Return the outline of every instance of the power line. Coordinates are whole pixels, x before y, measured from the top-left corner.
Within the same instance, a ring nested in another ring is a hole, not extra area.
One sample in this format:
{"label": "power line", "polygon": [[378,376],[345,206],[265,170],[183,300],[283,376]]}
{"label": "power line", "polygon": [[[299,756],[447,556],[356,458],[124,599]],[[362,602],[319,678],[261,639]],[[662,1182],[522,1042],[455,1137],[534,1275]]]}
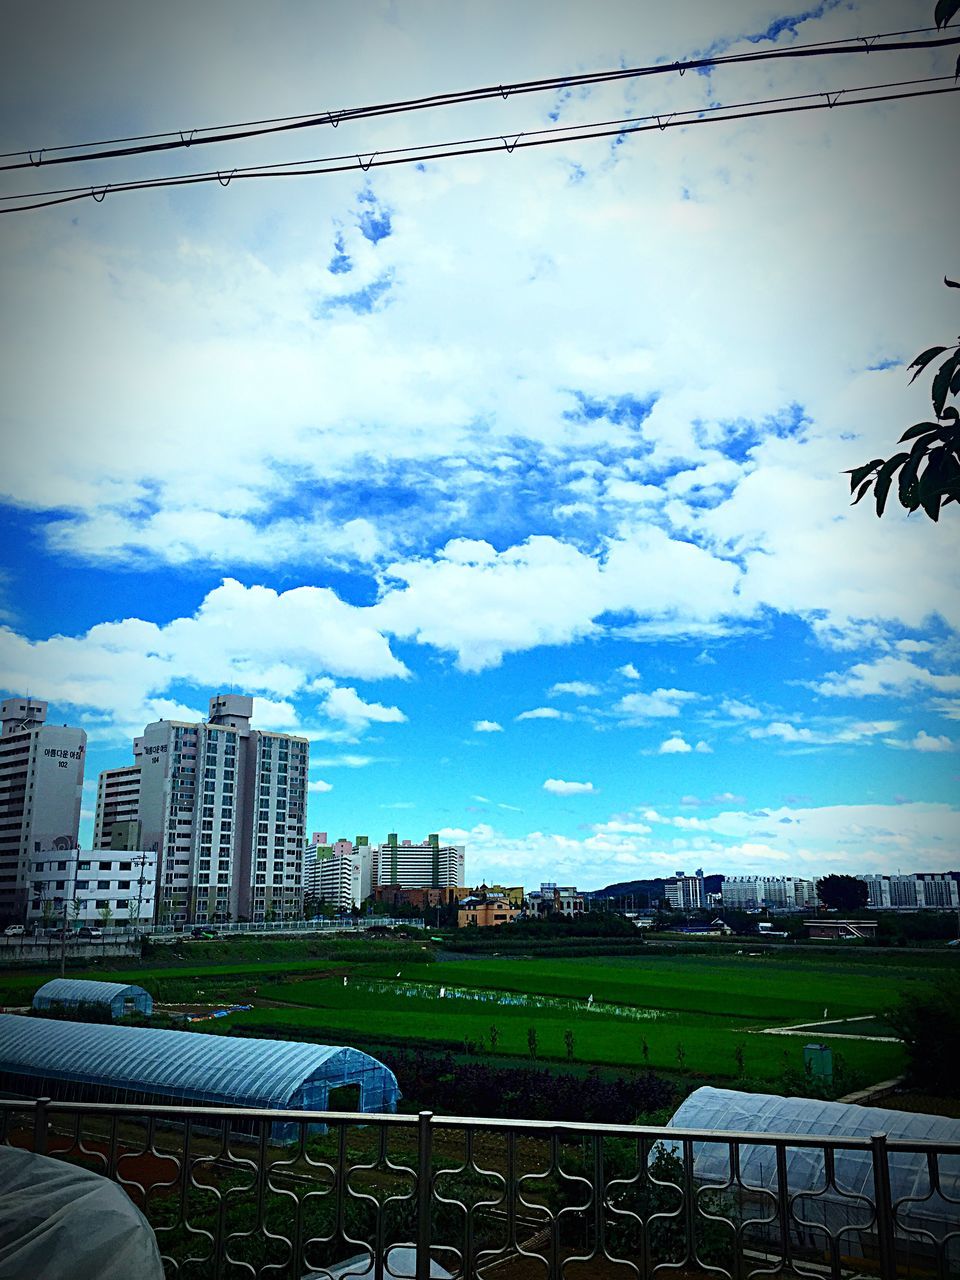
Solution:
{"label": "power line", "polygon": [[834,90],[740,103],[571,126],[559,126],[505,135],[468,138],[446,143],[426,144],[378,151],[218,171],[209,171],[89,187],[85,186],[0,197],[0,201],[21,200],[30,202],[0,209],[0,214],[29,211],[91,198],[100,203],[110,193],[204,184],[216,181],[226,188],[233,181],[257,178],[311,176],[359,169],[365,173],[371,169],[501,151],[512,152],[539,146],[675,128],[930,96],[960,91],[960,86],[953,77],[942,76],[861,87],[858,91]]}
{"label": "power line", "polygon": [[[343,122],[483,101],[667,74],[678,74],[732,65],[775,60],[930,49],[960,44],[960,36],[942,36],[920,40],[899,38],[937,32],[935,27],[813,43],[780,50],[756,50],[741,54],[733,54],[494,85],[360,107],[325,110],[319,113],[241,122],[91,142],[2,153],[0,157],[14,162],[0,165],[0,171],[11,171],[177,150],[324,126],[337,127]],[[80,151],[85,154],[58,154]]]}

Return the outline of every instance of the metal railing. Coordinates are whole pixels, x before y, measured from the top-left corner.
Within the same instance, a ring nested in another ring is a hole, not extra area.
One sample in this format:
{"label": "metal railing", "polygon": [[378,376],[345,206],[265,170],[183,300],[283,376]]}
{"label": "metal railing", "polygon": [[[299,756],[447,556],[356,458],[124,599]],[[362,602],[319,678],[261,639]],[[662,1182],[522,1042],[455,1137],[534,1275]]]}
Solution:
{"label": "metal railing", "polygon": [[[765,1134],[452,1117],[163,1106],[42,1100],[0,1100],[0,1141],[83,1165],[119,1183],[151,1221],[169,1277],[390,1278],[448,1275],[463,1280],[609,1280],[710,1276],[725,1280],[791,1275],[813,1280],[867,1277],[943,1280],[960,1275],[960,1145],[887,1139]],[[277,1125],[295,1140],[276,1144]]]}

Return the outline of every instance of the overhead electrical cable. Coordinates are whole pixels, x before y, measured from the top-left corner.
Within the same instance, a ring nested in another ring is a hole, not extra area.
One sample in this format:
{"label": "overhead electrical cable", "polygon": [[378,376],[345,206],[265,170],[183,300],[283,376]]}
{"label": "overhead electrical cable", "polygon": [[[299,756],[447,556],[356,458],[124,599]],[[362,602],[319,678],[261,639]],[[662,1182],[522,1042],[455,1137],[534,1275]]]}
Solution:
{"label": "overhead electrical cable", "polygon": [[[344,122],[537,93],[562,90],[657,75],[675,74],[764,61],[929,49],[960,45],[960,36],[938,35],[936,27],[793,46],[788,49],[755,50],[740,54],[721,55],[488,86],[352,108],[332,109],[310,114],[249,121],[76,144],[28,149],[0,154],[0,159],[12,162],[0,165],[0,172],[127,157],[261,137],[279,133],[328,126],[337,127]],[[903,39],[933,32],[935,39]]]}
{"label": "overhead electrical cable", "polygon": [[619,119],[463,139],[445,143],[436,143],[225,170],[214,170],[117,183],[0,196],[0,203],[19,200],[29,202],[0,208],[0,214],[30,211],[91,198],[100,203],[107,194],[218,182],[225,187],[234,181],[256,178],[311,176],[359,169],[365,172],[377,168],[501,151],[512,153],[519,149],[675,128],[914,98],[930,97],[960,91],[955,77],[941,76],[861,87],[855,90],[823,90],[818,92]]}

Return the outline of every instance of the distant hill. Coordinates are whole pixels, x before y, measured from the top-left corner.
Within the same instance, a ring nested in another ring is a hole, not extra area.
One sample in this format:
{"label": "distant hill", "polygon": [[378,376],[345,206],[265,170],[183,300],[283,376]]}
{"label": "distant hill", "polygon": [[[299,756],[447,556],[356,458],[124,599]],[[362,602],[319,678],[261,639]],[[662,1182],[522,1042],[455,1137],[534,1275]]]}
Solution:
{"label": "distant hill", "polygon": [[[593,897],[619,898],[624,897],[663,899],[664,894],[664,885],[666,876],[612,884],[592,892]],[[704,893],[720,893],[724,876],[720,873],[703,876]],[[637,906],[645,905],[638,901]]]}

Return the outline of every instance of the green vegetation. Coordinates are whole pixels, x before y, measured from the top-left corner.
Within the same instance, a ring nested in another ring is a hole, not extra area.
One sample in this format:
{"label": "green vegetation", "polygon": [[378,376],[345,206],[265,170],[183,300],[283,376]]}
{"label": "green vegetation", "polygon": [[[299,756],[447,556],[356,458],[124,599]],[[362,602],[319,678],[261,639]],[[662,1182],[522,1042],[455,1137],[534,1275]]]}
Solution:
{"label": "green vegetation", "polygon": [[[101,967],[101,976],[141,983],[160,1001],[183,1004],[252,1001],[255,1009],[195,1027],[197,1033],[255,1035],[352,1044],[385,1058],[422,1051],[491,1066],[538,1065],[548,1070],[661,1071],[687,1087],[706,1080],[803,1092],[802,1046],[812,1036],[830,1044],[842,1062],[835,1094],[900,1074],[907,1062],[902,1044],[839,1036],[891,1034],[885,1013],[895,1005],[915,1006],[930,988],[955,982],[960,957],[951,952],[902,954],[892,966],[889,953],[768,950],[741,954],[720,945],[694,950],[645,947],[628,956],[468,956],[436,960],[422,941],[347,939],[198,944],[167,949],[142,968]],[[0,1003],[25,1005],[44,974],[0,976]],[[819,1023],[825,1014],[832,1025],[796,1035],[775,1034],[772,1029]]]}

